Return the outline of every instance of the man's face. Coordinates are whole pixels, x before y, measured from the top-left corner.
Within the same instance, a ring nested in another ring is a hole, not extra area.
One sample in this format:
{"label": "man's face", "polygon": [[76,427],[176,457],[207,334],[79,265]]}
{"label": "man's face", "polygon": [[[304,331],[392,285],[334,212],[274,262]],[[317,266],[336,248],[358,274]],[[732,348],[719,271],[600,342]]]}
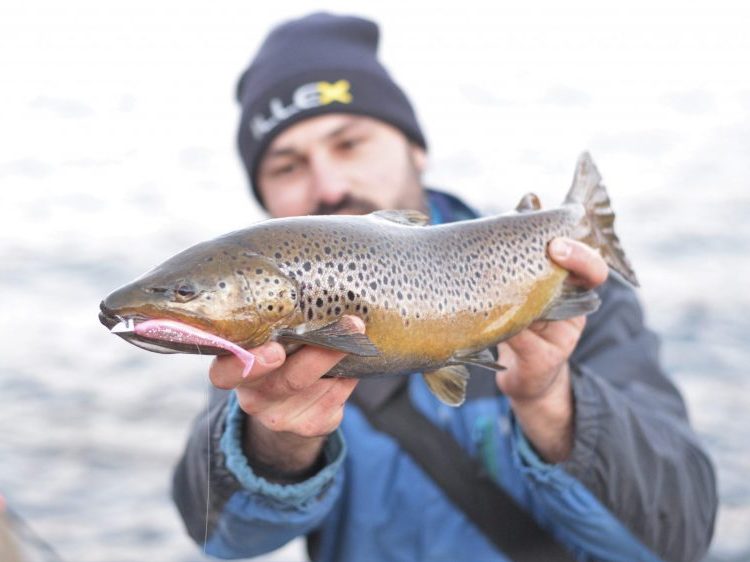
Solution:
{"label": "man's face", "polygon": [[275,138],[262,157],[257,178],[259,190],[268,211],[274,217],[314,214],[360,214],[382,209],[412,209],[426,211],[426,205],[420,179],[425,163],[425,150],[410,143],[398,129],[372,118],[342,114],[330,114],[304,120],[283,131]]}

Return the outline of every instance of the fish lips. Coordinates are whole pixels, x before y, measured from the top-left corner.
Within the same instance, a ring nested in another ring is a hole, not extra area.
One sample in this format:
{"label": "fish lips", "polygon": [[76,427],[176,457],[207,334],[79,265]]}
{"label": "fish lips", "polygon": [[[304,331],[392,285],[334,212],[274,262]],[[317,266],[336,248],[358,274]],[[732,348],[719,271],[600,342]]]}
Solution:
{"label": "fish lips", "polygon": [[140,323],[152,319],[141,315],[118,315],[107,307],[103,300],[100,304],[99,321],[112,332],[131,344],[150,351],[160,353],[185,353],[203,355],[227,355],[227,351],[217,347],[194,344],[188,344],[148,338],[137,334],[133,331],[111,331],[116,326],[124,322]]}

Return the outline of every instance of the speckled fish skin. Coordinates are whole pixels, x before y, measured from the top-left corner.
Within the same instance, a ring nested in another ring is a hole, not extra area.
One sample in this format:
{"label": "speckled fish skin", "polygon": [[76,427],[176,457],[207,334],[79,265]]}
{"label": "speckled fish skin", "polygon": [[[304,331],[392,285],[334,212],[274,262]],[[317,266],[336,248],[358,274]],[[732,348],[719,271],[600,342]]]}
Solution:
{"label": "speckled fish skin", "polygon": [[[566,203],[552,210],[539,210],[535,196],[526,196],[516,213],[436,226],[421,226],[418,213],[383,212],[362,216],[317,216],[273,219],[190,248],[106,298],[101,307],[112,317],[164,318],[177,320],[211,332],[249,349],[274,338],[290,346],[284,334],[312,332],[346,315],[357,315],[366,323],[366,335],[378,350],[376,356],[348,355],[328,374],[353,377],[435,371],[471,354],[495,346],[541,318],[558,319],[592,311],[591,302],[556,315],[551,313],[556,304],[570,302],[564,291],[567,272],[554,264],[547,255],[547,243],[557,236],[582,240],[599,249],[609,264],[635,283],[635,278],[612,228],[614,217],[605,191],[589,155],[582,155]],[[163,344],[153,349],[142,340],[143,347],[162,352],[165,346],[181,352],[222,353],[222,350]]]}
{"label": "speckled fish skin", "polygon": [[[300,301],[290,324],[326,325],[344,314],[355,314],[365,321],[367,335],[381,353],[376,357],[347,356],[330,374],[341,376],[406,373],[433,369],[445,364],[458,350],[480,350],[513,335],[537,318],[557,295],[567,274],[546,257],[546,242],[556,236],[570,236],[583,211],[573,206],[529,215],[503,216],[430,227],[399,224],[375,215],[356,217],[309,217],[270,221],[252,231],[252,253],[271,250],[282,272],[298,284]],[[279,231],[285,232],[280,247]]]}

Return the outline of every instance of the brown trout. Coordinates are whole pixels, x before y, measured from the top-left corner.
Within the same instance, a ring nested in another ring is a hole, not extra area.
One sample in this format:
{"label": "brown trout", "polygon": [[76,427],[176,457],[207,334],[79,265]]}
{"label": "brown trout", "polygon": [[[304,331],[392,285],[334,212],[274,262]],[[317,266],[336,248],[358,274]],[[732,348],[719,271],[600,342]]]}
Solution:
{"label": "brown trout", "polygon": [[[542,211],[535,195],[526,195],[515,211],[504,215],[427,227],[428,218],[416,211],[381,211],[361,216],[309,216],[268,220],[187,249],[107,297],[101,304],[100,322],[130,342],[151,351],[214,354],[235,353],[251,369],[253,356],[245,350],[276,339],[291,352],[302,343],[345,351],[348,355],[329,372],[329,376],[362,377],[422,372],[430,389],[447,405],[462,404],[468,377],[467,364],[494,370],[502,369],[488,350],[539,320],[559,320],[593,312],[600,304],[596,294],[565,283],[568,273],[548,259],[547,243],[559,235],[580,240],[599,250],[609,265],[634,285],[638,282],[613,230],[614,214],[600,176],[588,154],[580,156],[572,185],[562,207]],[[366,326],[365,336],[354,331],[346,315],[360,316]]]}

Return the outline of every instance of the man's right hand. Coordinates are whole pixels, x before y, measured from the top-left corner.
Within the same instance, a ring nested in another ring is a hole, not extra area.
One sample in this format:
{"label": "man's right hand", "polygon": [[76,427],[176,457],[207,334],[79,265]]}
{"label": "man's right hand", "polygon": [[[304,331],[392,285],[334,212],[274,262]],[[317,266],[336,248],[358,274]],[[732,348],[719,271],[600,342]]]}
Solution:
{"label": "man's right hand", "polygon": [[[316,463],[327,436],[339,426],[343,417],[344,404],[355,388],[357,380],[348,378],[320,378],[347,354],[314,347],[305,346],[287,358],[282,346],[274,341],[250,350],[257,358],[247,378],[242,377],[243,365],[234,355],[215,357],[208,374],[213,385],[222,389],[235,389],[240,408],[248,414],[245,432],[244,450],[251,464],[255,462],[285,474],[302,474]],[[364,334],[365,326],[361,319],[352,317],[357,328]]]}

